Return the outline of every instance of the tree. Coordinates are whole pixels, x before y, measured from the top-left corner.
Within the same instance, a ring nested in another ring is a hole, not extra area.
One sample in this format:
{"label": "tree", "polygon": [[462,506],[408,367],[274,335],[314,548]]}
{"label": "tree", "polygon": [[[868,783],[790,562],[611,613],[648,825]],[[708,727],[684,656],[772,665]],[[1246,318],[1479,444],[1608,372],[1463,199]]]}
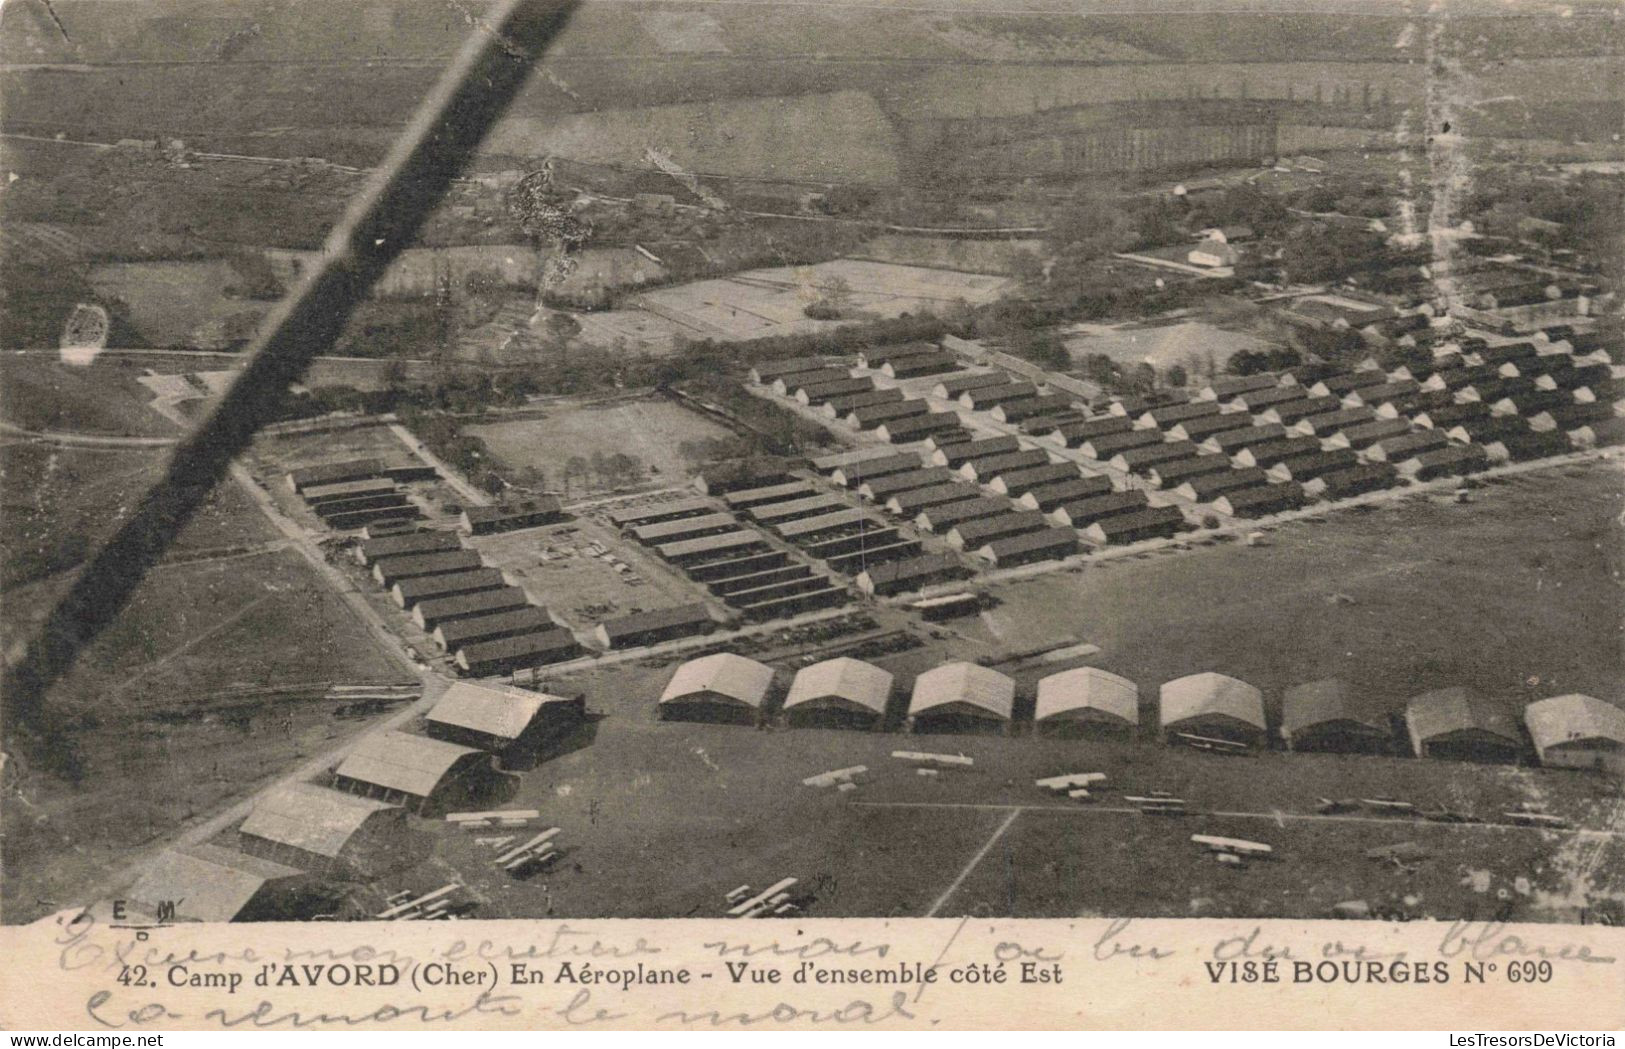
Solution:
{"label": "tree", "polygon": [[1034,289],[1042,286],[1047,281],[1047,272],[1045,263],[1037,254],[1029,250],[1023,249],[1011,254],[1008,265],[1010,273],[1016,280],[1026,287]]}
{"label": "tree", "polygon": [[1131,240],[1127,219],[1121,206],[1116,202],[1090,192],[1080,192],[1056,213],[1047,237],[1048,246],[1055,254],[1079,258],[1098,258],[1124,249]]}
{"label": "tree", "polygon": [[1154,248],[1183,242],[1188,236],[1182,222],[1183,216],[1178,207],[1169,199],[1158,197],[1150,200],[1133,213],[1131,246],[1137,248]]}
{"label": "tree", "polygon": [[1093,353],[1084,355],[1081,362],[1081,371],[1085,378],[1102,387],[1111,387],[1116,384],[1118,370],[1114,361],[1106,354]]}
{"label": "tree", "polygon": [[563,347],[567,347],[568,343],[580,335],[583,329],[580,323],[571,314],[559,311],[550,311],[545,323],[548,334]]}
{"label": "tree", "polygon": [[407,369],[404,361],[397,359],[387,361],[382,373],[382,380],[387,390],[397,391],[405,387],[408,378]]}
{"label": "tree", "polygon": [[1071,367],[1071,355],[1059,338],[1049,333],[1021,329],[1008,339],[1007,349],[1012,354],[1051,370],[1061,370]]}
{"label": "tree", "polygon": [[567,490],[573,478],[578,483],[585,483],[589,473],[588,461],[580,455],[572,455],[567,459],[564,469],[564,480]]}
{"label": "tree", "polygon": [[1382,235],[1369,231],[1338,226],[1326,227],[1312,224],[1298,227],[1283,245],[1281,264],[1284,280],[1294,283],[1321,283],[1336,280],[1353,273],[1386,264],[1386,243]]}
{"label": "tree", "polygon": [[824,285],[825,297],[832,307],[837,313],[844,313],[851,303],[853,291],[850,282],[841,276],[837,275],[832,278]]}
{"label": "tree", "polygon": [[1174,364],[1165,371],[1165,385],[1174,388],[1182,388],[1189,385],[1189,378],[1186,370],[1182,365]]}
{"label": "tree", "polygon": [[263,253],[248,251],[236,251],[227,256],[227,261],[234,278],[234,283],[226,288],[226,293],[259,300],[276,300],[281,298],[285,290],[276,275],[269,261]]}
{"label": "tree", "polygon": [[503,478],[494,470],[486,470],[477,477],[477,484],[488,494],[494,496],[500,495],[506,490],[507,486]]}

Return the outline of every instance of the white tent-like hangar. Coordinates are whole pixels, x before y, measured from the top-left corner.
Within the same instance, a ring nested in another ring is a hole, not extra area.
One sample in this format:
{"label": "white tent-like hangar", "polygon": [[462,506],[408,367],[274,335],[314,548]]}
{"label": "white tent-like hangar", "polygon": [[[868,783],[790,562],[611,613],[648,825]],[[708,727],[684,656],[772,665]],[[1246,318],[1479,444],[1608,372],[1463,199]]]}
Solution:
{"label": "white tent-like hangar", "polygon": [[394,730],[385,730],[365,736],[334,771],[334,786],[341,790],[403,806],[424,816],[478,801],[494,783],[495,773],[492,756],[479,750]]}
{"label": "white tent-like hangar", "polygon": [[1292,686],[1282,696],[1281,736],[1288,748],[1295,751],[1316,750],[1363,753],[1379,753],[1389,748],[1393,738],[1388,715],[1371,694],[1340,678],[1327,678]]}
{"label": "white tent-like hangar", "polygon": [[659,703],[659,716],[664,720],[687,720],[755,723],[765,706],[773,680],[773,670],[764,664],[733,653],[715,653],[685,662],[677,668],[661,696]]}
{"label": "white tent-like hangar", "polygon": [[1064,736],[1132,736],[1137,729],[1139,721],[1139,690],[1136,684],[1126,678],[1095,667],[1080,667],[1046,676],[1037,683],[1035,729],[1042,734]]}
{"label": "white tent-like hangar", "polygon": [[371,878],[412,862],[405,808],[309,783],[294,783],[271,790],[257,802],[239,829],[243,850],[268,859],[322,874]]}
{"label": "white tent-like hangar", "polygon": [[[164,917],[175,921],[214,922],[292,920],[305,917],[303,894],[310,881],[304,870],[210,844],[199,844],[188,848],[166,850],[151,863],[125,895],[133,913],[142,917]],[[173,915],[160,915],[166,904],[173,907]]]}
{"label": "white tent-like hangar", "polygon": [[580,697],[557,696],[518,688],[470,682],[454,682],[425,717],[427,734],[434,739],[487,751],[497,756],[503,769],[523,769],[534,765],[544,747],[571,732],[585,719],[585,701]]}
{"label": "white tent-like hangar", "polygon": [[892,674],[867,662],[847,657],[840,657],[809,665],[796,674],[784,704],[785,713],[792,722],[833,727],[875,727],[885,714],[894,679]]}
{"label": "white tent-like hangar", "polygon": [[1625,775],[1625,709],[1600,699],[1582,694],[1567,694],[1532,702],[1524,710],[1525,722],[1542,765],[1611,771],[1617,775]]}
{"label": "white tent-like hangar", "polygon": [[921,674],[915,682],[909,707],[910,720],[915,731],[1003,732],[1010,722],[1014,708],[1015,682],[1006,675],[970,662],[951,662]]}
{"label": "white tent-like hangar", "polygon": [[1460,686],[1436,690],[1413,697],[1407,703],[1405,721],[1414,752],[1419,757],[1494,763],[1515,763],[1523,756],[1525,747],[1520,727],[1506,705]]}
{"label": "white tent-like hangar", "polygon": [[1261,742],[1267,731],[1262,693],[1250,684],[1219,673],[1204,672],[1172,680],[1161,685],[1159,711],[1161,729],[1166,740],[1185,735],[1219,739],[1255,746]]}

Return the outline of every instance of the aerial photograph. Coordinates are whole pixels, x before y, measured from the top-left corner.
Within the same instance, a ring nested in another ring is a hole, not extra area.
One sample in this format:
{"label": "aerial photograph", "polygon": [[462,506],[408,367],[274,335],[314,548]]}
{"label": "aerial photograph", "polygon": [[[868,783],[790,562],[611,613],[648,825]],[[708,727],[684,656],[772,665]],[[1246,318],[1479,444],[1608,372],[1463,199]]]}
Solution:
{"label": "aerial photograph", "polygon": [[1625,924],[1625,19],[1603,0],[553,0],[533,40],[496,23],[512,0],[8,0],[0,11],[0,652],[5,669],[0,920],[15,926],[70,912],[135,923],[638,918],[1245,918]]}

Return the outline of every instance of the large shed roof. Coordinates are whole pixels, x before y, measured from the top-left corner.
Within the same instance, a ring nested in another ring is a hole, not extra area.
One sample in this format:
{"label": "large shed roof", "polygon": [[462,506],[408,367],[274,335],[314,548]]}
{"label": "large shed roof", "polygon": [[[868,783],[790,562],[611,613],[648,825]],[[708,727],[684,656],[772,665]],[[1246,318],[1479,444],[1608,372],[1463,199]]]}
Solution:
{"label": "large shed roof", "polygon": [[1599,743],[1611,742],[1615,748],[1625,748],[1625,709],[1597,698],[1581,694],[1566,694],[1533,702],[1525,708],[1525,721],[1538,752],[1543,754],[1549,748],[1580,742]]}
{"label": "large shed roof", "polygon": [[429,797],[457,762],[469,755],[481,753],[474,749],[393,730],[366,735],[336,769],[338,776],[421,797]]}
{"label": "large shed roof", "polygon": [[1075,717],[1082,713],[1099,713],[1132,725],[1138,725],[1138,686],[1126,678],[1095,667],[1079,667],[1047,676],[1038,682],[1035,721]]}
{"label": "large shed roof", "polygon": [[514,740],[519,739],[544,707],[553,702],[568,702],[565,698],[513,688],[498,687],[468,682],[456,682],[451,685],[426,716],[428,721],[475,731],[501,739]]}
{"label": "large shed roof", "polygon": [[977,664],[961,661],[948,663],[921,674],[915,681],[909,708],[910,714],[957,712],[991,714],[1002,720],[1009,720],[1013,711],[1015,684],[1008,676]]}
{"label": "large shed roof", "polygon": [[1456,686],[1425,693],[1411,698],[1407,704],[1406,720],[1414,738],[1422,743],[1458,732],[1477,731],[1501,737],[1511,743],[1522,744],[1516,723],[1507,712],[1488,699],[1463,687]]}
{"label": "large shed roof", "polygon": [[1309,729],[1344,722],[1366,727],[1374,731],[1386,734],[1389,725],[1386,714],[1369,692],[1362,692],[1345,679],[1333,677],[1304,683],[1288,688],[1282,695],[1282,734],[1288,738]]}
{"label": "large shed roof", "polygon": [[700,698],[718,698],[744,707],[759,708],[764,704],[772,682],[773,672],[771,668],[754,660],[732,653],[721,652],[688,661],[679,666],[661,696],[660,703],[684,702]]}
{"label": "large shed roof", "polygon": [[293,783],[272,790],[258,801],[239,829],[241,833],[336,859],[353,836],[374,814],[396,808],[388,804],[309,783]]}
{"label": "large shed roof", "polygon": [[1163,684],[1160,691],[1160,723],[1165,728],[1193,718],[1220,715],[1234,719],[1262,731],[1266,729],[1262,693],[1252,685],[1222,674],[1205,672],[1174,679]]}
{"label": "large shed roof", "polygon": [[810,704],[854,708],[884,714],[893,681],[893,674],[869,663],[846,657],[838,657],[807,666],[797,673],[784,704],[786,710]]}
{"label": "large shed roof", "polygon": [[297,869],[205,843],[182,850],[165,850],[147,869],[128,893],[129,899],[149,910],[154,910],[160,901],[175,901],[177,919],[207,922],[228,922],[235,919],[268,882],[299,877],[303,872]]}

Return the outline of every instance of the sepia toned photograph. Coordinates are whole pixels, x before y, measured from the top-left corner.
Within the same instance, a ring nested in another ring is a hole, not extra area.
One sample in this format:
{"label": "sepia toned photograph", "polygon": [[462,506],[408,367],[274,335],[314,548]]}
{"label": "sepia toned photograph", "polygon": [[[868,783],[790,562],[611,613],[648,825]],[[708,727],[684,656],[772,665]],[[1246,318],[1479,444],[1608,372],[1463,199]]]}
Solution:
{"label": "sepia toned photograph", "polygon": [[[734,919],[748,927],[823,919],[1263,919],[1611,926],[1625,924],[1625,311],[1625,23],[1604,0],[1035,0],[8,0],[0,10],[0,466],[4,736],[0,920],[17,927],[66,913],[159,936],[192,923],[379,923],[495,920]],[[1020,982],[1061,982],[1034,948]]]}

